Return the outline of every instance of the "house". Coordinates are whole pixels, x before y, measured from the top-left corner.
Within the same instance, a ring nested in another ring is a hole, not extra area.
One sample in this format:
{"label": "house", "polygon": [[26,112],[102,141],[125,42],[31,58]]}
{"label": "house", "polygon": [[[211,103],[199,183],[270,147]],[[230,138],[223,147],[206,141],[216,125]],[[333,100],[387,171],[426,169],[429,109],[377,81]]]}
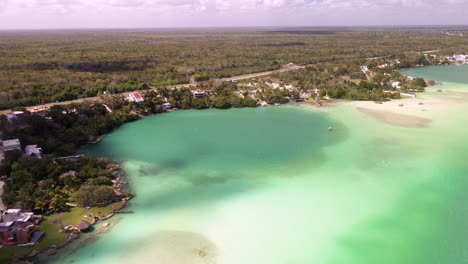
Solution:
{"label": "house", "polygon": [[41,217],[37,216],[30,212],[22,212],[21,209],[9,209],[2,213],[1,217],[0,228],[0,245],[32,245],[38,242],[40,238],[45,232],[34,232],[35,227],[40,223]]}
{"label": "house", "polygon": [[128,96],[128,100],[132,102],[140,103],[144,101],[144,99],[140,93],[136,92],[132,93],[131,92]]}
{"label": "house", "polygon": [[393,88],[401,88],[401,82],[395,81],[397,82],[392,82],[391,85]]}
{"label": "house", "polygon": [[292,85],[285,85],[284,88],[288,90],[289,91],[290,91],[294,90],[294,86]]}
{"label": "house", "polygon": [[33,114],[42,114],[46,112],[47,110],[47,108],[35,108],[29,111]]}
{"label": "house", "polygon": [[1,220],[0,222],[12,222],[20,215],[21,211],[21,209],[7,209],[1,216]]}
{"label": "house", "polygon": [[172,105],[169,103],[163,103],[162,106],[166,109],[172,109]]}
{"label": "house", "polygon": [[197,90],[196,91],[192,91],[192,96],[195,98],[200,99],[204,99],[206,95],[206,92],[205,91]]}
{"label": "house", "polygon": [[8,120],[12,120],[13,119],[24,115],[25,113],[22,111],[13,111],[15,112],[11,112],[7,114],[6,115]]}
{"label": "house", "polygon": [[247,96],[252,99],[257,99],[256,93],[257,95],[257,90],[250,90],[252,91],[248,91],[248,95]]}
{"label": "house", "polygon": [[311,95],[312,94],[307,92],[305,93],[300,93],[300,99],[305,100],[306,100],[310,99]]}
{"label": "house", "polygon": [[300,69],[300,66],[297,65],[293,63],[289,63],[283,66],[283,70],[281,71],[290,70],[295,70]]}
{"label": "house", "polygon": [[22,111],[15,111],[11,113],[13,114],[13,115],[17,117],[23,116],[25,113]]}
{"label": "house", "polygon": [[9,114],[6,114],[8,120],[11,120],[17,117],[12,113],[7,113]]}
{"label": "house", "polygon": [[267,84],[274,89],[279,89],[280,88],[280,84],[276,83],[270,83],[272,84]]}
{"label": "house", "polygon": [[15,150],[21,150],[21,144],[19,140],[20,139],[14,139],[10,140],[7,140],[3,141],[3,149],[5,152]]}
{"label": "house", "polygon": [[457,63],[467,63],[468,59],[468,56],[466,55],[454,55],[453,57],[453,61]]}
{"label": "house", "polygon": [[27,156],[35,156],[39,158],[42,158],[42,148],[38,147],[38,145],[27,145],[25,148],[25,152]]}

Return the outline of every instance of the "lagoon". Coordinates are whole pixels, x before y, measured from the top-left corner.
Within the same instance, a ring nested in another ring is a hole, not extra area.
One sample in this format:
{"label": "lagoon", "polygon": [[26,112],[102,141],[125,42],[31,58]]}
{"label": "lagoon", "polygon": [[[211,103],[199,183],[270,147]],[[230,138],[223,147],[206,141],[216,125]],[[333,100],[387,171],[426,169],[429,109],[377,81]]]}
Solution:
{"label": "lagoon", "polygon": [[[464,136],[468,131],[467,118],[456,113],[468,110],[468,81],[457,79],[457,83],[445,83],[442,90],[457,90],[453,94],[436,92],[437,86],[418,98],[426,104],[423,114],[433,122],[425,128],[402,127],[382,122],[357,110],[352,103],[339,103],[335,108],[319,109],[307,106],[290,106],[227,110],[183,111],[150,117],[124,126],[111,134],[99,144],[83,150],[87,154],[108,157],[122,162],[135,197],[129,207],[136,214],[120,216],[120,221],[109,233],[101,234],[96,242],[78,249],[78,242],[60,251],[57,256],[40,258],[41,263],[147,263],[168,264],[203,263],[234,264],[242,263],[295,264],[311,263],[320,264],[413,264],[464,263],[468,256],[468,212],[465,205],[468,200],[468,163],[464,160],[468,149]],[[431,73],[432,68],[409,69],[408,75],[446,81]],[[458,101],[446,108],[431,107],[432,98],[440,97]],[[468,67],[458,65],[464,74],[468,73]]]}

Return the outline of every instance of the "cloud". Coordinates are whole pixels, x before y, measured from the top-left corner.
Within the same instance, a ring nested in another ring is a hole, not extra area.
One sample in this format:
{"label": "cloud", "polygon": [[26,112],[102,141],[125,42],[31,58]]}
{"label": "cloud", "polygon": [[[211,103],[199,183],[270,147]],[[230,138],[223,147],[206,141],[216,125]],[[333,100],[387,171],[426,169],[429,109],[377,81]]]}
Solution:
{"label": "cloud", "polygon": [[48,27],[52,25],[74,27],[96,25],[123,27],[156,26],[201,26],[272,25],[315,25],[335,23],[340,24],[390,24],[413,23],[431,24],[436,23],[468,24],[468,17],[462,12],[468,8],[468,0],[0,0],[0,28],[31,27],[39,26]]}

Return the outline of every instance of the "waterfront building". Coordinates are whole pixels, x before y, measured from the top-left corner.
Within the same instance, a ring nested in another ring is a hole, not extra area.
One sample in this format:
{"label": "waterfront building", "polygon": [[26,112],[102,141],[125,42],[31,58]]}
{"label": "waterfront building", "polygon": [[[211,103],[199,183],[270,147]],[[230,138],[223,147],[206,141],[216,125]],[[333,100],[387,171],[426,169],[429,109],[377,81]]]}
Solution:
{"label": "waterfront building", "polygon": [[130,93],[128,97],[128,100],[132,102],[140,103],[144,101],[144,99],[140,93],[136,92],[132,93]]}
{"label": "waterfront building", "polygon": [[205,98],[206,94],[206,92],[205,91],[197,90],[196,91],[192,91],[192,95],[194,98],[201,99]]}
{"label": "waterfront building", "polygon": [[42,148],[38,147],[38,145],[27,145],[25,148],[25,154],[28,156],[35,156],[39,158],[42,158]]}
{"label": "waterfront building", "polygon": [[21,144],[19,140],[20,139],[13,139],[11,140],[4,140],[3,143],[3,151],[8,152],[6,151],[21,150]]}
{"label": "waterfront building", "polygon": [[24,212],[20,209],[9,209],[1,214],[0,231],[0,245],[33,245],[39,241],[44,232],[38,232],[34,231],[36,226],[40,223],[41,217],[35,215],[31,212]]}
{"label": "waterfront building", "polygon": [[166,109],[171,109],[172,107],[173,106],[169,103],[163,103],[162,106]]}

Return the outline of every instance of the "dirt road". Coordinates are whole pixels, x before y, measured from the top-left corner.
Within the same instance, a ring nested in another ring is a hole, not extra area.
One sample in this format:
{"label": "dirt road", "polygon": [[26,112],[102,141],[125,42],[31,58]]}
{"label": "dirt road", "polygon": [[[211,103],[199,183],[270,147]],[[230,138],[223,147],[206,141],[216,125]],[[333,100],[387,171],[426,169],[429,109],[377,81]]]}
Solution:
{"label": "dirt road", "polygon": [[[267,76],[273,73],[280,72],[284,72],[302,69],[306,67],[312,65],[308,65],[304,66],[296,66],[288,68],[283,68],[279,70],[274,71],[270,71],[248,74],[220,79],[223,81],[235,81],[248,79],[260,77]],[[79,103],[87,101],[100,101],[101,99],[99,96],[95,97],[83,98],[69,101],[65,101],[56,103],[49,103],[45,104],[26,107],[27,110],[32,110],[38,108],[51,107],[55,105],[65,105],[73,103]],[[168,88],[177,88],[175,89],[191,87],[196,85],[194,82],[189,84],[184,84],[168,86]],[[0,110],[0,114],[7,114],[11,112],[11,110]],[[132,92],[125,92],[120,95],[131,93]],[[136,92],[142,92],[140,91],[133,91]]]}

